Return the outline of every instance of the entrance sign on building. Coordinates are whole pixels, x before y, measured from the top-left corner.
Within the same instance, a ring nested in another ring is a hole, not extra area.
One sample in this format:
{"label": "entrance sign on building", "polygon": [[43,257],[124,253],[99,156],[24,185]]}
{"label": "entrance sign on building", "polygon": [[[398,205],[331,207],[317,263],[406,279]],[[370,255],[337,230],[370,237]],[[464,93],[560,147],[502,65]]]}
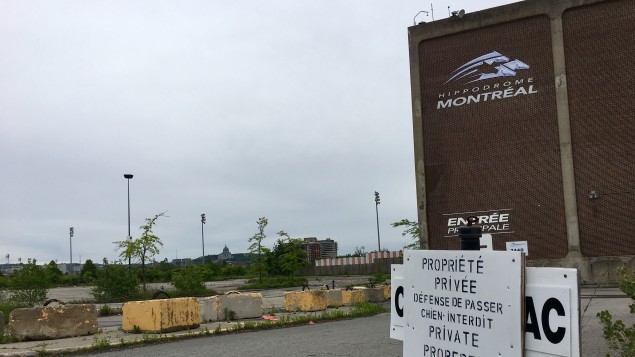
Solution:
{"label": "entrance sign on building", "polygon": [[422,356],[426,357],[441,356],[472,356],[476,357],[495,356],[522,356],[524,348],[522,334],[522,319],[524,288],[524,256],[519,252],[493,251],[461,251],[414,250],[405,252],[403,281],[405,298],[403,313],[406,325],[404,336],[404,357]]}

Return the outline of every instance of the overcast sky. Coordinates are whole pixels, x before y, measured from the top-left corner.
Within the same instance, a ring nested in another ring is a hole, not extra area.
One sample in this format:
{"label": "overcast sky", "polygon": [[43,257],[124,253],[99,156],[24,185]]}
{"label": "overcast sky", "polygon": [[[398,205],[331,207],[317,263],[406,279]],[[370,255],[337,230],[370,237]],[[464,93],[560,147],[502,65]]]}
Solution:
{"label": "overcast sky", "polygon": [[[138,237],[145,218],[167,210],[167,217],[159,219],[155,232],[165,243],[156,260],[201,256],[201,213],[206,213],[205,254],[218,254],[226,244],[233,253],[247,252],[248,238],[256,234],[258,217],[269,218],[264,245],[272,247],[281,229],[295,237],[333,238],[342,256],[363,245],[369,251],[378,249],[374,191],[380,192],[379,225],[382,248],[397,250],[410,241],[389,224],[404,218],[416,220],[416,207],[407,33],[416,13],[433,7],[435,20],[448,17],[448,9],[474,11],[514,2],[506,0],[473,1],[355,0],[206,0],[176,1],[142,0],[63,1],[1,0],[0,5],[0,261],[34,258],[42,263],[70,261],[69,227],[75,227],[72,243],[73,261],[117,259],[114,242],[126,238],[128,229],[126,172],[135,175],[130,182],[131,236]],[[431,15],[420,14],[416,21],[432,21]]]}

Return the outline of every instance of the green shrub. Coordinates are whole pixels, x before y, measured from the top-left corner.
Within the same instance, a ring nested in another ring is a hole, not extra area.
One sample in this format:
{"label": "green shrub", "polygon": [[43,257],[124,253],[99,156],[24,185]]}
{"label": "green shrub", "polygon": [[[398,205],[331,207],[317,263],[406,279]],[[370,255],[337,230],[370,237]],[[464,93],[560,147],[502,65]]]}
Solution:
{"label": "green shrub", "polygon": [[122,302],[131,299],[139,294],[139,283],[133,271],[128,267],[118,263],[110,264],[105,260],[103,268],[99,271],[95,280],[95,286],[92,291],[93,295],[98,302]]}
{"label": "green shrub", "polygon": [[231,266],[227,265],[229,266],[224,266],[220,269],[219,274],[220,275],[226,278],[235,277],[244,277],[247,273],[247,271],[245,267],[241,266]]}
{"label": "green shrub", "polygon": [[51,284],[49,279],[45,271],[42,267],[36,265],[36,261],[29,259],[29,263],[21,265],[20,269],[12,273],[8,280],[9,294],[9,300],[18,305],[25,305],[31,307],[45,302],[47,298],[47,291]]}
{"label": "green shrub", "polygon": [[8,324],[9,320],[9,315],[13,309],[27,307],[23,305],[19,305],[11,302],[3,301],[5,302],[0,302],[0,310],[3,314],[5,326]]}
{"label": "green shrub", "polygon": [[[635,356],[635,324],[629,327],[624,324],[622,320],[613,321],[612,316],[607,309],[596,314],[603,327],[603,335],[608,345],[611,349],[619,351],[621,357],[631,357]],[[618,270],[620,290],[630,297],[633,300],[635,300],[635,275],[627,271],[624,266]],[[635,304],[629,304],[630,313],[635,313]]]}
{"label": "green shrub", "polygon": [[182,269],[181,271],[175,272],[172,275],[171,284],[182,294],[190,294],[194,295],[199,294],[205,291],[205,289],[203,277],[198,266],[191,265]]}
{"label": "green shrub", "polygon": [[227,308],[224,308],[223,312],[224,320],[229,321],[235,320],[236,318],[236,312]]}

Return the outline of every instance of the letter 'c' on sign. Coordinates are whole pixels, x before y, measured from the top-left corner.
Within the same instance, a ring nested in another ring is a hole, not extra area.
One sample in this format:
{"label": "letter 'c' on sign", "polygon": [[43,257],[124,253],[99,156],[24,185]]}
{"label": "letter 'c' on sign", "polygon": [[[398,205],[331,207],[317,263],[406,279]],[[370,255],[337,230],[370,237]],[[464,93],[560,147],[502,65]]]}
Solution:
{"label": "letter 'c' on sign", "polygon": [[558,316],[565,316],[565,311],[563,306],[559,300],[553,297],[548,299],[545,303],[543,307],[541,316],[544,333],[547,338],[551,343],[556,344],[560,343],[563,339],[566,332],[566,328],[562,327],[558,327],[556,331],[552,331],[549,322],[549,316],[551,309],[555,310]]}
{"label": "letter 'c' on sign", "polygon": [[400,308],[399,299],[400,296],[404,297],[404,291],[403,286],[399,286],[396,290],[395,295],[395,300],[394,298],[395,304],[395,308],[397,313],[399,317],[403,317],[403,308]]}

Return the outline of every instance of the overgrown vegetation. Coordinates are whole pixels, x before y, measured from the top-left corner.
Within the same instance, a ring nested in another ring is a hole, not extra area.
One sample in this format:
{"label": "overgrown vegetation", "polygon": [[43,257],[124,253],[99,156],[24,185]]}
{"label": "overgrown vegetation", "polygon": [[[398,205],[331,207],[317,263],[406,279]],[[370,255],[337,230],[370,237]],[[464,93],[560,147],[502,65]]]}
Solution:
{"label": "overgrown vegetation", "polygon": [[264,232],[265,227],[268,225],[268,221],[266,217],[262,217],[257,220],[258,228],[258,232],[248,239],[249,244],[250,242],[249,250],[252,255],[256,257],[255,266],[255,270],[257,273],[259,278],[259,282],[262,283],[262,280],[264,268],[263,260],[262,256],[264,252],[262,246],[262,242],[266,236]]}
{"label": "overgrown vegetation", "polygon": [[11,275],[8,280],[8,290],[9,300],[15,305],[31,307],[45,302],[47,298],[47,290],[51,287],[51,283],[44,268],[37,265],[35,260],[29,259],[27,264],[25,264]]}
{"label": "overgrown vegetation", "polygon": [[307,284],[307,278],[292,278],[281,276],[277,277],[271,277],[263,278],[260,283],[258,279],[251,279],[245,284],[239,287],[239,290],[250,290],[269,289],[273,289],[293,287],[301,287]]}
{"label": "overgrown vegetation", "polygon": [[139,294],[139,283],[137,277],[130,268],[119,263],[110,263],[104,259],[102,268],[97,275],[95,281],[95,285],[92,291],[94,297],[97,302],[124,302]]}
{"label": "overgrown vegetation", "polygon": [[203,274],[202,273],[198,266],[192,266],[188,266],[181,270],[172,274],[171,282],[174,287],[179,290],[180,294],[189,294],[193,296],[203,293],[205,290]]}
{"label": "overgrown vegetation", "polygon": [[121,248],[120,257],[129,260],[136,259],[141,265],[141,279],[143,287],[143,291],[146,291],[146,263],[152,260],[153,257],[159,254],[160,250],[159,249],[163,244],[159,237],[152,232],[158,218],[165,216],[166,211],[156,215],[152,218],[146,218],[144,225],[140,226],[142,233],[140,237],[134,240],[127,240],[114,242],[119,250]]}
{"label": "overgrown vegetation", "polygon": [[[609,347],[614,350],[618,351],[622,357],[635,357],[635,324],[628,326],[621,320],[613,321],[613,317],[607,309],[596,314],[603,327],[603,335]],[[635,301],[635,275],[631,273],[624,267],[618,269],[619,281],[619,289]],[[629,304],[630,313],[635,313],[635,304]]]}
{"label": "overgrown vegetation", "polygon": [[285,231],[279,231],[278,234],[280,237],[276,243],[270,257],[268,257],[268,270],[271,275],[287,275],[292,282],[296,273],[299,269],[309,264],[306,252],[303,246],[303,241],[300,239],[290,237]]}
{"label": "overgrown vegetation", "polygon": [[411,236],[412,242],[404,246],[404,249],[422,249],[427,247],[421,247],[420,240],[420,235],[421,231],[419,223],[416,221],[411,221],[407,219],[402,219],[402,221],[394,222],[390,225],[395,228],[403,228],[402,236]]}

